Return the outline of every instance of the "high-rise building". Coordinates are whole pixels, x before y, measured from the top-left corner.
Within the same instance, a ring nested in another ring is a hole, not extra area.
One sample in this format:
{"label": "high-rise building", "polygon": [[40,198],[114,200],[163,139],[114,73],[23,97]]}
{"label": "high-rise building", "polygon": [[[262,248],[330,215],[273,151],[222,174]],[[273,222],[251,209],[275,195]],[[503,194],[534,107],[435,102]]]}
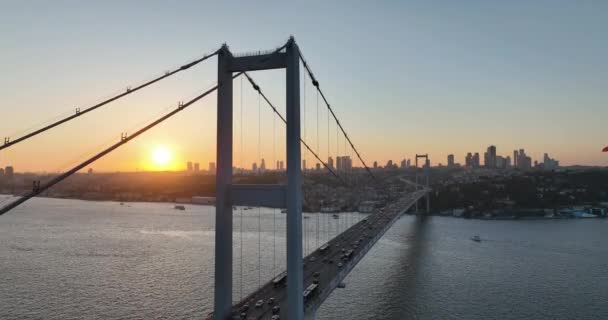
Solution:
{"label": "high-rise building", "polygon": [[333,169],[334,167],[334,161],[332,157],[328,157],[328,159],[327,164],[329,168]]}
{"label": "high-rise building", "polygon": [[256,162],[255,161],[252,165],[252,172],[256,173],[258,170],[257,171],[258,167]]}
{"label": "high-rise building", "polygon": [[278,160],[276,160],[276,167],[275,168],[277,171],[280,170],[280,161]]}
{"label": "high-rise building", "polygon": [[4,168],[0,168],[0,177],[4,176],[4,170],[5,172]]}
{"label": "high-rise building", "polygon": [[186,167],[187,167],[187,171],[190,172],[194,171],[193,170],[193,163],[190,161],[188,161]]}
{"label": "high-rise building", "polygon": [[8,179],[12,179],[14,176],[14,168],[11,166],[6,166],[4,172],[5,177]]}
{"label": "high-rise building", "polygon": [[518,158],[519,160],[518,152],[519,151],[515,150],[513,152],[513,165],[516,169],[518,166]]}
{"label": "high-rise building", "polygon": [[194,172],[199,172],[200,170],[200,163],[196,162],[195,164],[194,162]]}
{"label": "high-rise building", "polygon": [[376,169],[378,168],[378,164],[377,161],[374,161],[373,164],[373,168]]}
{"label": "high-rise building", "polygon": [[469,167],[469,168],[473,167],[473,157],[471,152],[468,152],[465,158],[465,167]]}
{"label": "high-rise building", "polygon": [[392,160],[388,160],[387,165],[386,163],[386,168],[389,169],[391,169],[393,166],[393,162]]}
{"label": "high-rise building", "polygon": [[216,166],[215,162],[209,162],[209,173],[215,174],[216,172]]}
{"label": "high-rise building", "polygon": [[480,166],[480,157],[479,153],[475,153],[473,156],[472,160],[473,162],[473,167],[475,168],[479,168]]}
{"label": "high-rise building", "polygon": [[495,168],[501,169],[505,169],[506,167],[506,162],[504,157],[500,156],[496,156],[496,159]]}
{"label": "high-rise building", "polygon": [[280,161],[279,162],[279,170],[283,171],[284,169],[284,161],[282,160]]}
{"label": "high-rise building", "polygon": [[[451,155],[448,155],[447,160],[447,165],[450,169],[451,168],[455,166],[454,158],[454,155],[453,154],[449,154]],[[470,156],[470,153],[469,154]]]}
{"label": "high-rise building", "polygon": [[496,159],[497,155],[496,152],[496,148],[493,144],[487,148],[486,154],[485,152],[484,157],[484,165],[488,168],[496,168],[497,166]]}
{"label": "high-rise building", "polygon": [[550,156],[546,153],[544,154],[543,163],[543,169],[546,170],[554,170],[558,168],[559,166],[559,161],[556,160],[549,157]]}
{"label": "high-rise building", "polygon": [[260,167],[260,173],[264,173],[266,169],[266,166],[265,161],[262,157]]}
{"label": "high-rise building", "polygon": [[407,164],[406,159],[403,159],[400,164],[400,168],[402,169],[406,169],[407,168]]}
{"label": "high-rise building", "polygon": [[316,163],[316,166],[315,167],[317,171],[320,171],[321,169],[321,164],[320,163]]}
{"label": "high-rise building", "polygon": [[424,167],[426,168],[430,168],[430,161],[428,158],[425,160],[425,164]]}
{"label": "high-rise building", "polygon": [[351,156],[338,156],[336,159],[336,166],[338,171],[347,171],[351,169],[352,167],[352,161],[350,157]]}
{"label": "high-rise building", "polygon": [[302,170],[305,171],[307,170],[307,164],[305,159],[303,160],[302,161]]}
{"label": "high-rise building", "polygon": [[511,163],[512,161],[510,156],[507,156],[505,159],[505,167],[506,169],[510,169],[512,167],[512,163]]}
{"label": "high-rise building", "polygon": [[411,161],[409,158],[406,163],[406,167],[409,168],[411,165]]}

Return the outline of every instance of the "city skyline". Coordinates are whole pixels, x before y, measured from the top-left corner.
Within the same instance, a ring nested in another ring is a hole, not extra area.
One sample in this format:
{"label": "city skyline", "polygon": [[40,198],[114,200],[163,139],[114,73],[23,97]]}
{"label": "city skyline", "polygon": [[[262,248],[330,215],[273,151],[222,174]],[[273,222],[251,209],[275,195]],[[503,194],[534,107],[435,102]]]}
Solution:
{"label": "city skyline", "polygon": [[[533,159],[542,159],[545,152],[560,160],[561,165],[608,165],[608,160],[601,150],[606,144],[603,120],[608,117],[603,90],[608,83],[607,46],[602,33],[608,26],[599,9],[567,3],[556,6],[522,3],[445,2],[441,9],[423,2],[347,6],[342,3],[310,3],[295,14],[277,4],[267,12],[252,4],[218,3],[215,13],[206,11],[201,3],[185,2],[178,8],[160,2],[142,7],[133,3],[119,4],[140,13],[135,17],[124,14],[114,15],[116,2],[82,4],[60,1],[51,3],[13,3],[6,5],[0,17],[15,28],[0,30],[0,36],[12,45],[4,49],[0,93],[3,98],[0,135],[15,138],[25,129],[95,103],[108,96],[227,43],[235,52],[274,48],[292,33],[302,45],[321,82],[327,85],[333,107],[370,167],[374,160],[381,164],[418,153],[429,153],[432,164],[446,163],[447,154],[454,154],[457,160],[479,146],[494,144],[505,150],[524,148]],[[13,166],[18,171],[54,172],[64,170],[98,149],[94,147],[118,141],[122,132],[131,132],[168,108],[214,84],[216,67],[212,62],[140,93],[47,134],[0,152],[0,167]],[[209,99],[93,165],[95,171],[180,170],[189,158],[203,164],[215,161],[215,99]],[[245,142],[240,143],[240,114],[235,114],[235,152],[243,151],[243,155],[235,155],[235,166],[246,168],[262,155],[271,164],[284,157],[284,126],[277,121],[273,136],[273,115],[262,105],[261,125],[252,120],[258,118],[258,98],[245,81],[243,88]],[[308,82],[302,134],[320,153],[322,160],[344,154],[344,143],[331,139],[328,152],[326,127],[321,124],[320,137],[316,139],[315,96]],[[284,109],[283,74],[279,72],[253,73],[283,113]],[[172,150],[171,164],[160,168],[150,160],[154,149],[162,145]],[[235,17],[231,27],[221,32],[208,30],[221,23],[225,12]],[[82,24],[100,15],[112,16],[106,25]],[[239,110],[241,80],[236,79],[234,89],[235,112]],[[310,154],[302,153],[311,168],[317,165]],[[345,20],[338,23],[332,17],[339,13]],[[326,110],[322,109],[319,122],[324,123]],[[362,166],[353,156],[353,167]],[[327,32],[326,37],[318,38],[318,32]],[[332,123],[330,137],[337,130]],[[261,130],[261,140],[253,133]]]}

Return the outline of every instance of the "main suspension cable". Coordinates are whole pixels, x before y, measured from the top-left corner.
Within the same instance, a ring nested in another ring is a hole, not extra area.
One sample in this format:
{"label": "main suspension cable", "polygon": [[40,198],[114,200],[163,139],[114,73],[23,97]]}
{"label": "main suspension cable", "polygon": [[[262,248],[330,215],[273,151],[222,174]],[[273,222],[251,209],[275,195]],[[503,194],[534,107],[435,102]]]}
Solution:
{"label": "main suspension cable", "polygon": [[[121,140],[113,145],[104,150],[66,172],[56,177],[44,184],[40,184],[39,181],[34,182],[34,187],[32,191],[13,202],[1,208],[0,209],[0,216],[30,199],[40,194],[56,184],[60,182],[99,159],[110,153],[116,149],[129,142],[145,132],[163,122],[213,92],[218,89],[218,85],[215,86],[196,97],[185,103],[180,103],[176,109],[168,113],[129,136],[125,135],[121,136]],[[242,74],[242,72],[235,74],[232,78],[234,79]]]}
{"label": "main suspension cable", "polygon": [[319,86],[319,83],[315,77],[310,67],[304,58],[302,53],[298,48],[300,60],[301,60],[308,74],[311,79],[313,85],[314,85],[324,101],[328,109],[331,113],[334,119],[344,135],[348,141],[351,147],[354,151],[369,174],[373,179],[377,179],[370,169],[366,164],[359,152],[354,145],[335,114],[332,108],[323,92]]}
{"label": "main suspension cable", "polygon": [[54,122],[50,124],[11,141],[8,137],[4,139],[4,144],[0,146],[0,150],[5,149],[51,129],[76,118],[126,96],[138,91],[146,87],[180,72],[188,69],[193,66],[202,62],[218,54],[219,50],[217,50],[212,53],[184,65],[172,71],[168,71],[163,75],[133,88],[128,87],[126,91],[94,105],[83,110],[79,108],[76,109],[74,114]]}
{"label": "main suspension cable", "polygon": [[[254,80],[245,72],[243,74],[245,75],[253,87],[262,97],[266,102],[273,110],[276,115],[286,124],[288,123],[285,118],[281,115],[273,104],[269,100]],[[312,150],[310,146],[301,138],[300,139],[301,142],[317,160],[321,162],[326,169],[335,177],[341,181],[344,185],[348,186],[348,184],[332,169],[320,158],[316,152]]]}

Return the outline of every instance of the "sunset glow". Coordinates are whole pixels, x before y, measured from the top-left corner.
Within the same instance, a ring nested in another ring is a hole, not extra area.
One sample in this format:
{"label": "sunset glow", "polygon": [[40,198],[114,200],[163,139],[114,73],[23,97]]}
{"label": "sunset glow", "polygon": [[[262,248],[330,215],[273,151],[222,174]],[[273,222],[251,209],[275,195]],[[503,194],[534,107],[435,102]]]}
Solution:
{"label": "sunset glow", "polygon": [[160,145],[154,148],[151,155],[151,159],[153,163],[157,168],[158,169],[165,169],[170,166],[172,161],[173,157],[171,150],[165,146]]}

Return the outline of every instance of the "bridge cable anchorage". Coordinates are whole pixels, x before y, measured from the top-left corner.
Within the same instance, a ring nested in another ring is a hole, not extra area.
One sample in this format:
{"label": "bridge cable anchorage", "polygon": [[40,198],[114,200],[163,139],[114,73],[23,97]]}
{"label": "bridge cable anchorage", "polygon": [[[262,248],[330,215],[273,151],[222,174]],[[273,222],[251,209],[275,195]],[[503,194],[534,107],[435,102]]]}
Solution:
{"label": "bridge cable anchorage", "polygon": [[[207,90],[184,104],[182,108],[177,108],[166,114],[132,134],[128,136],[121,136],[120,141],[105,149],[92,157],[81,163],[64,173],[52,179],[44,184],[40,184],[38,188],[3,207],[0,210],[0,216],[8,212],[23,203],[47,190],[51,187],[64,180],[94,162],[124,145],[178,113],[218,89],[218,85],[215,86]],[[233,76],[233,79],[241,75],[242,71]]]}
{"label": "bridge cable anchorage", "polygon": [[[266,96],[262,91],[255,81],[245,72],[243,73],[255,90],[259,92],[261,96],[277,116],[286,124],[287,122],[285,118],[278,111],[274,105]],[[308,143],[301,138],[300,141],[311,154],[335,177],[342,182],[345,186],[350,187],[336,172],[329,167],[309,145]]]}
{"label": "bridge cable anchorage", "polygon": [[308,74],[311,79],[313,86],[315,86],[318,92],[321,96],[332,115],[337,124],[348,141],[351,147],[354,151],[368,173],[375,181],[377,179],[365,162],[359,152],[356,148],[335,114],[325,95],[321,89],[318,81],[315,77],[310,67],[303,56],[302,52],[298,48],[299,52],[299,56]]}
{"label": "bridge cable anchorage", "polygon": [[5,144],[0,146],[0,150],[5,149],[51,129],[69,121],[84,115],[101,107],[126,96],[136,92],[155,83],[187,69],[208,59],[218,54],[219,50],[217,50],[212,53],[204,56],[203,57],[186,64],[172,71],[167,72],[161,76],[144,83],[133,88],[127,87],[126,91],[103,101],[85,109],[75,108],[76,112],[67,117],[63,118],[48,125],[31,132],[14,140],[10,141],[5,140]]}

